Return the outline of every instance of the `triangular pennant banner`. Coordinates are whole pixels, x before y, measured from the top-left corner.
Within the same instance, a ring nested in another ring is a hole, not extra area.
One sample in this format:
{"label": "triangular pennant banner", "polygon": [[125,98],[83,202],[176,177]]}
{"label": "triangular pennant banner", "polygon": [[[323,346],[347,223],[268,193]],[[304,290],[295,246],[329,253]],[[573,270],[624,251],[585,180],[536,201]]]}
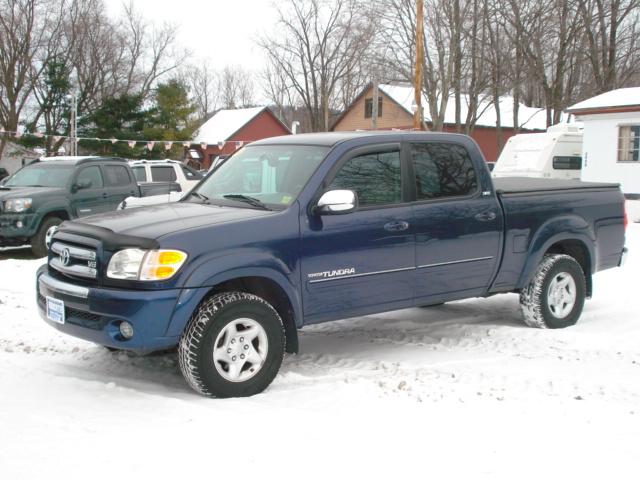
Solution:
{"label": "triangular pennant banner", "polygon": [[243,141],[237,141],[236,144],[236,149],[238,149],[242,147],[243,145]]}
{"label": "triangular pennant banner", "polygon": [[183,142],[182,144],[184,148],[189,148],[190,146],[190,142]]}
{"label": "triangular pennant banner", "polygon": [[130,141],[127,141],[128,145],[130,148],[134,148],[136,144],[136,141],[132,140],[128,140]]}
{"label": "triangular pennant banner", "polygon": [[206,142],[202,142],[200,145],[202,150],[206,150],[208,145]]}
{"label": "triangular pennant banner", "polygon": [[154,141],[151,141],[147,142],[147,149],[151,151],[152,150],[153,150],[155,143]]}
{"label": "triangular pennant banner", "polygon": [[118,141],[117,139],[114,138],[110,139],[110,140],[112,144],[116,144]]}
{"label": "triangular pennant banner", "polygon": [[165,151],[166,150],[170,150],[172,148],[173,142],[169,141],[168,142],[164,142]]}
{"label": "triangular pennant banner", "polygon": [[218,149],[222,150],[226,142],[225,141],[221,141],[216,145],[218,145]]}

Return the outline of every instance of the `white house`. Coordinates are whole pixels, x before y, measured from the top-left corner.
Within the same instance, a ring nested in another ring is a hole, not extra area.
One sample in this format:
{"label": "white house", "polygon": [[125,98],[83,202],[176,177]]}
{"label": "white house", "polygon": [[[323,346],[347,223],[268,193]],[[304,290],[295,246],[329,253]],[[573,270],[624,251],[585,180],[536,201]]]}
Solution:
{"label": "white house", "polygon": [[575,115],[577,120],[584,123],[582,153],[583,157],[582,180],[620,183],[627,198],[640,199],[640,87],[612,90],[569,107],[568,112]]}

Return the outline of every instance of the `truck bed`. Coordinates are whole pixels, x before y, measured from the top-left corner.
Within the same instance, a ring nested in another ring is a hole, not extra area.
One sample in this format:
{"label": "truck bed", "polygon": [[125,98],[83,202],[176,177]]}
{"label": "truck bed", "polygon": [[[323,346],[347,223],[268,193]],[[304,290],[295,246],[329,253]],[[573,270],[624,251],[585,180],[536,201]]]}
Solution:
{"label": "truck bed", "polygon": [[506,194],[533,193],[539,192],[569,190],[617,189],[620,184],[608,183],[584,182],[573,180],[537,178],[521,177],[502,177],[493,179],[494,188],[498,194]]}

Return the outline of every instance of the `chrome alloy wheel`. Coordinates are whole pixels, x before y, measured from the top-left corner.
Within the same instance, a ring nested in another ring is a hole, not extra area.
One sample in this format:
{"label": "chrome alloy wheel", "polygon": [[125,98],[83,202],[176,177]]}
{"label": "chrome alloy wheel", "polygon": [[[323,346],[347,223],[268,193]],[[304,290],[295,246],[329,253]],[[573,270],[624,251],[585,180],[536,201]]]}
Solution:
{"label": "chrome alloy wheel", "polygon": [[213,355],[214,364],[219,374],[228,381],[235,382],[242,382],[248,380],[258,373],[263,366],[267,357],[268,347],[268,341],[265,329],[257,321],[247,318],[241,318],[229,322],[219,333],[214,344]]}
{"label": "chrome alloy wheel", "polygon": [[45,244],[47,249],[49,249],[51,245],[52,238],[53,236],[59,228],[57,225],[53,225],[55,226],[52,226],[48,229],[47,230],[45,234]]}
{"label": "chrome alloy wheel", "polygon": [[562,272],[555,275],[549,285],[547,293],[547,304],[552,314],[557,318],[562,319],[566,317],[571,313],[576,301],[576,285],[575,281],[571,275],[564,272]]}

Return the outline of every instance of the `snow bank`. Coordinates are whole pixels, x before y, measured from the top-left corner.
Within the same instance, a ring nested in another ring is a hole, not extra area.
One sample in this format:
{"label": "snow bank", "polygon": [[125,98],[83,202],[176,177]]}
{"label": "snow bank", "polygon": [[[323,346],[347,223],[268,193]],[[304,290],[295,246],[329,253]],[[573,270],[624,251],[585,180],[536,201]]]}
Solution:
{"label": "snow bank", "polygon": [[248,399],[213,400],[199,397],[190,390],[180,376],[174,356],[130,357],[58,333],[40,321],[35,310],[34,273],[41,260],[0,260],[0,477],[12,480],[44,478],[167,478],[206,474],[207,478],[258,475],[263,478],[410,478],[532,479],[537,478],[637,478],[640,464],[640,304],[637,276],[640,266],[640,225],[629,225],[628,242],[632,254],[626,267],[603,272],[595,276],[595,293],[577,326],[563,330],[533,330],[522,325],[515,294],[464,301],[426,309],[412,309],[321,325],[301,331],[301,355],[287,357],[276,380],[265,393]]}

